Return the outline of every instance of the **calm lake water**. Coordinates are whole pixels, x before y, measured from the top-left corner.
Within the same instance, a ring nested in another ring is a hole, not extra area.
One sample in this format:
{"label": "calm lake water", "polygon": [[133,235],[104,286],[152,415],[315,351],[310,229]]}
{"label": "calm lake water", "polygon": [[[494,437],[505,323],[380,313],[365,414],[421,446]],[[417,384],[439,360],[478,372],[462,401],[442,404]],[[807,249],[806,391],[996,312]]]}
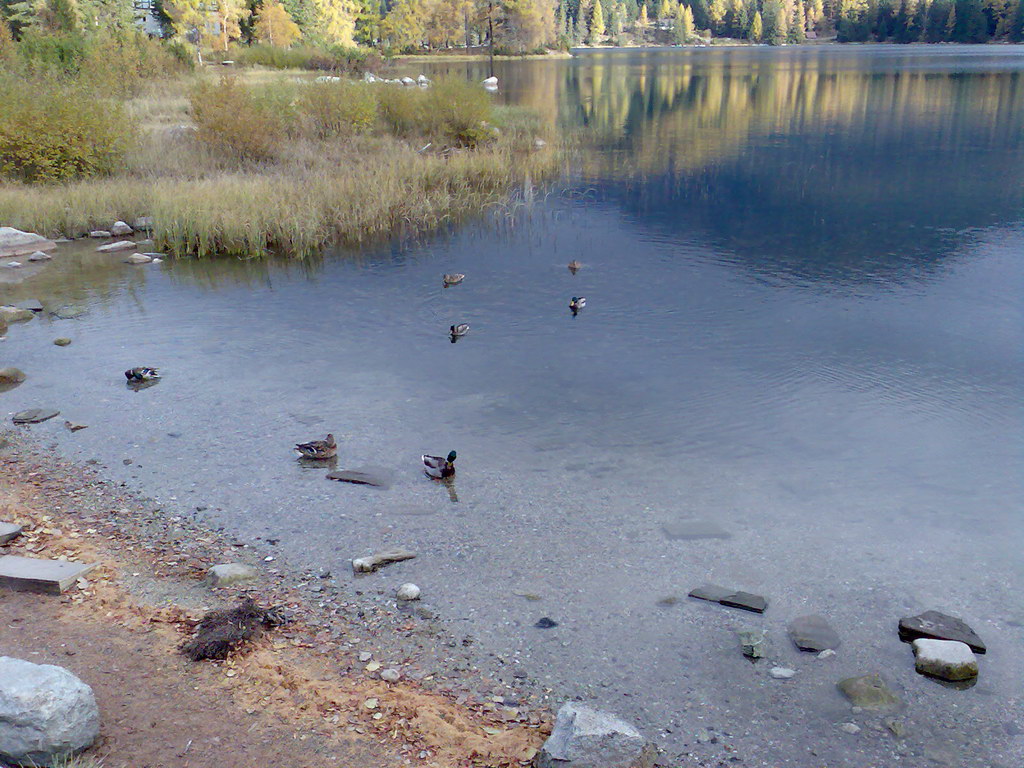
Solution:
{"label": "calm lake water", "polygon": [[[38,320],[11,332],[0,353],[32,378],[0,399],[4,412],[51,403],[91,428],[71,435],[55,421],[34,428],[75,458],[95,457],[172,510],[194,510],[245,538],[280,538],[277,554],[292,566],[346,572],[345,560],[383,545],[409,545],[421,555],[359,583],[370,591],[416,580],[426,603],[482,649],[515,659],[556,691],[633,718],[670,751],[749,766],[1010,768],[1024,764],[1024,524],[1022,520],[1024,365],[1024,48],[1012,47],[856,47],[586,53],[561,61],[498,62],[499,100],[531,106],[553,125],[578,132],[580,149],[555,185],[524,190],[493,216],[438,236],[299,263],[206,261],[131,268],[96,254],[68,257],[19,287],[0,287],[4,300],[83,305],[90,311],[77,320]],[[976,686],[957,691],[915,674],[911,649],[896,638],[897,620],[930,608],[962,616],[989,645]],[[340,440],[339,466],[379,465],[395,471],[395,487],[382,491],[333,484],[293,460],[289,445],[330,431]],[[906,703],[896,714],[852,713],[835,682],[879,671]],[[789,620],[807,612],[826,615],[844,640],[833,660],[798,653],[784,635]],[[706,581],[764,594],[771,604],[763,617],[689,599],[685,593]],[[459,450],[455,495],[421,477],[418,455]],[[754,666],[741,656],[734,630],[756,626],[770,630],[770,657]],[[692,518],[717,524],[729,538],[690,540],[667,536],[665,527]],[[126,390],[120,371],[138,363],[162,367],[166,379],[140,393]],[[426,71],[482,79],[487,65],[454,63]],[[469,336],[451,345],[445,330],[458,321],[472,324]],[[792,681],[769,678],[773,663],[798,670]],[[465,284],[444,290],[441,275],[466,272]],[[577,318],[567,308],[574,294],[589,300]],[[899,719],[906,733],[895,739],[885,718]],[[63,350],[48,343],[62,334],[75,340]],[[549,630],[532,626],[544,615],[559,623]],[[856,736],[838,729],[848,721],[863,727]]]}

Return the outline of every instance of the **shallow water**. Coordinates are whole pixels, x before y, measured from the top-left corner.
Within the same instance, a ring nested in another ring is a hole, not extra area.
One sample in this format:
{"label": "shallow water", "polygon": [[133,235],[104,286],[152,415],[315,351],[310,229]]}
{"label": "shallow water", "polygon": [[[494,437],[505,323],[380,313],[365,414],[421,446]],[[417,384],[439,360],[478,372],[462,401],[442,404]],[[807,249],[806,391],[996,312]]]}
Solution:
{"label": "shallow water", "polygon": [[[527,191],[495,216],[439,236],[299,263],[208,261],[129,267],[80,246],[23,285],[0,288],[3,299],[87,306],[78,320],[39,319],[11,331],[0,358],[29,372],[29,382],[0,396],[4,412],[51,404],[90,429],[68,435],[56,420],[32,428],[75,457],[97,458],[172,509],[194,510],[244,537],[280,538],[279,555],[297,567],[345,571],[345,560],[383,545],[412,546],[421,556],[362,580],[360,588],[389,590],[410,579],[424,588],[424,601],[483,649],[516,660],[561,695],[575,695],[634,719],[670,750],[764,766],[1016,766],[1022,764],[1024,525],[1021,521],[1024,237],[1024,48],[1008,47],[860,47],[590,53],[569,61],[498,62],[499,99],[532,106],[562,129],[579,131],[580,149],[555,187]],[[911,651],[895,635],[898,618],[932,608],[964,617],[990,645],[976,687],[954,691],[915,674]],[[379,465],[397,472],[391,491],[344,486],[293,460],[289,445],[332,431],[339,439],[339,467]],[[879,671],[902,696],[906,737],[895,739],[879,717],[853,712],[833,686],[840,678]],[[789,619],[812,611],[826,614],[844,640],[836,658],[820,661],[791,647],[784,633]],[[686,599],[688,590],[706,581],[761,593],[771,602],[764,617]],[[458,476],[451,490],[422,478],[417,455],[458,449]],[[771,631],[770,659],[753,666],[740,655],[734,629],[761,626]],[[718,523],[730,537],[694,540],[666,536],[664,524],[695,518]],[[163,381],[138,393],[125,388],[120,371],[142,363],[166,370]],[[485,77],[487,64],[442,64],[427,73]],[[793,680],[772,680],[766,671],[776,661],[798,670]],[[471,323],[470,335],[451,345],[445,330],[458,321]],[[443,289],[441,274],[466,272],[465,284]],[[567,308],[573,294],[589,299],[577,318]],[[855,737],[837,729],[845,721],[864,727]],[[75,339],[66,349],[48,343],[62,334]],[[549,630],[532,626],[545,615],[559,623]],[[717,741],[695,743],[702,727]]]}

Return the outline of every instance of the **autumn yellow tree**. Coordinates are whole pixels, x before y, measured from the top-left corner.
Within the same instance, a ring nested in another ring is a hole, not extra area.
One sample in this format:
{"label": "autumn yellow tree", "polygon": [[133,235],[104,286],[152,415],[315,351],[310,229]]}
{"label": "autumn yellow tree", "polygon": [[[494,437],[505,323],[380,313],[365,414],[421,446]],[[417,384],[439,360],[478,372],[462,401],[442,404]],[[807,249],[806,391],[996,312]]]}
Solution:
{"label": "autumn yellow tree", "polygon": [[256,19],[253,30],[254,37],[258,42],[280,47],[288,47],[301,37],[301,32],[284,7],[276,0],[266,0],[257,12]]}
{"label": "autumn yellow tree", "polygon": [[356,0],[307,0],[306,5],[309,20],[307,31],[320,42],[345,46],[354,46],[355,19],[359,10]]}

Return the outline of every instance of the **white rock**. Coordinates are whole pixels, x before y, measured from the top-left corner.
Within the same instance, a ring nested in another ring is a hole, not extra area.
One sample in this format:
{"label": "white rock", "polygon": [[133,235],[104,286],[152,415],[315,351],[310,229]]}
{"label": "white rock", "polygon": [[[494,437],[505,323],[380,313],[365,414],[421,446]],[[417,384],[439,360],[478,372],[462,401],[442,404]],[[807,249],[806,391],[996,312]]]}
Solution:
{"label": "white rock", "polygon": [[849,734],[854,735],[860,732],[861,728],[857,724],[850,722],[843,723],[838,727],[844,732]]}
{"label": "white rock", "polygon": [[494,75],[483,80],[482,83],[485,87],[492,87],[496,88],[498,85],[498,80]]}
{"label": "white rock", "polygon": [[919,673],[952,681],[967,680],[978,676],[978,667],[977,660],[973,652],[967,644],[957,641],[930,639],[915,639],[912,644],[916,658],[915,667]]}
{"label": "white rock", "polygon": [[17,268],[22,266],[23,265],[19,262],[15,261],[11,261],[6,264],[7,267],[12,268]]}
{"label": "white rock", "polygon": [[365,662],[369,661],[372,657],[373,653],[368,651],[364,651],[359,653],[358,657],[360,662]]}
{"label": "white rock", "polygon": [[125,221],[117,221],[110,227],[110,234],[114,236],[123,236],[133,234],[134,230]]}
{"label": "white rock", "polygon": [[537,768],[645,768],[653,763],[654,751],[643,736],[631,725],[614,715],[574,703],[566,703],[559,709],[553,731],[536,757],[534,764]]}
{"label": "white rock", "polygon": [[92,689],[69,671],[57,666],[36,664],[9,657],[0,657],[0,760],[19,764],[49,766],[90,746],[99,734],[100,715]]}
{"label": "white rock", "polygon": [[777,679],[790,679],[796,674],[795,670],[788,668],[778,666],[771,668],[769,673],[772,678]]}
{"label": "white rock", "polygon": [[402,77],[401,80],[402,84],[408,86],[416,85],[416,81],[409,77]]}
{"label": "white rock", "polygon": [[254,580],[259,576],[258,571],[254,568],[245,564],[235,563],[214,565],[208,572],[208,579],[211,586],[216,587],[229,586]]}
{"label": "white rock", "polygon": [[373,74],[369,72],[365,72],[363,78],[364,82],[372,83],[377,81],[377,77]]}
{"label": "white rock", "polygon": [[134,253],[125,259],[125,263],[132,264],[147,264],[153,261],[152,257],[142,253]]}
{"label": "white rock", "polygon": [[163,259],[159,258],[152,258],[152,263],[155,264],[159,264],[163,262]]}
{"label": "white rock", "polygon": [[836,656],[836,651],[833,649],[826,649],[817,654],[816,658],[822,660],[830,658]]}
{"label": "white rock", "polygon": [[380,671],[380,678],[390,683],[395,683],[400,679],[401,673],[397,670],[391,668]]}
{"label": "white rock", "polygon": [[316,82],[338,82],[342,79],[336,76],[322,75],[315,78]]}
{"label": "white rock", "polygon": [[407,583],[400,586],[397,591],[396,594],[397,599],[404,601],[410,601],[418,599],[420,597],[421,591],[419,587],[412,583]]}
{"label": "white rock", "polygon": [[37,251],[28,256],[28,262],[36,262],[50,260],[52,259],[52,256],[48,254],[41,251]]}
{"label": "white rock", "polygon": [[417,83],[420,85],[429,85],[431,81],[423,74],[420,74],[417,79]]}
{"label": "white rock", "polygon": [[95,230],[89,232],[89,237],[92,238],[102,239],[103,238],[108,238],[112,236],[110,231],[104,230]]}
{"label": "white rock", "polygon": [[548,143],[544,139],[536,138],[534,144],[535,149],[540,150],[546,147]]}

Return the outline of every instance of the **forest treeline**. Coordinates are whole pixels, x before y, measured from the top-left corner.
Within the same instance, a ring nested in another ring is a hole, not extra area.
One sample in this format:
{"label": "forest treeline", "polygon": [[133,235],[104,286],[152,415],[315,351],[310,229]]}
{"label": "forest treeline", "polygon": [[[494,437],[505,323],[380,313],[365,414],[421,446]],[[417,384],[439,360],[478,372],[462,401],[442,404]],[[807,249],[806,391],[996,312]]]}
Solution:
{"label": "forest treeline", "polygon": [[279,49],[306,48],[375,48],[392,53],[429,52],[491,46],[499,53],[521,54],[582,45],[688,44],[728,38],[775,45],[833,38],[841,42],[953,42],[1024,41],[1024,0],[0,0],[0,35],[20,39],[38,34],[81,37],[136,27],[148,15],[148,30],[186,45],[216,50],[255,45]]}

